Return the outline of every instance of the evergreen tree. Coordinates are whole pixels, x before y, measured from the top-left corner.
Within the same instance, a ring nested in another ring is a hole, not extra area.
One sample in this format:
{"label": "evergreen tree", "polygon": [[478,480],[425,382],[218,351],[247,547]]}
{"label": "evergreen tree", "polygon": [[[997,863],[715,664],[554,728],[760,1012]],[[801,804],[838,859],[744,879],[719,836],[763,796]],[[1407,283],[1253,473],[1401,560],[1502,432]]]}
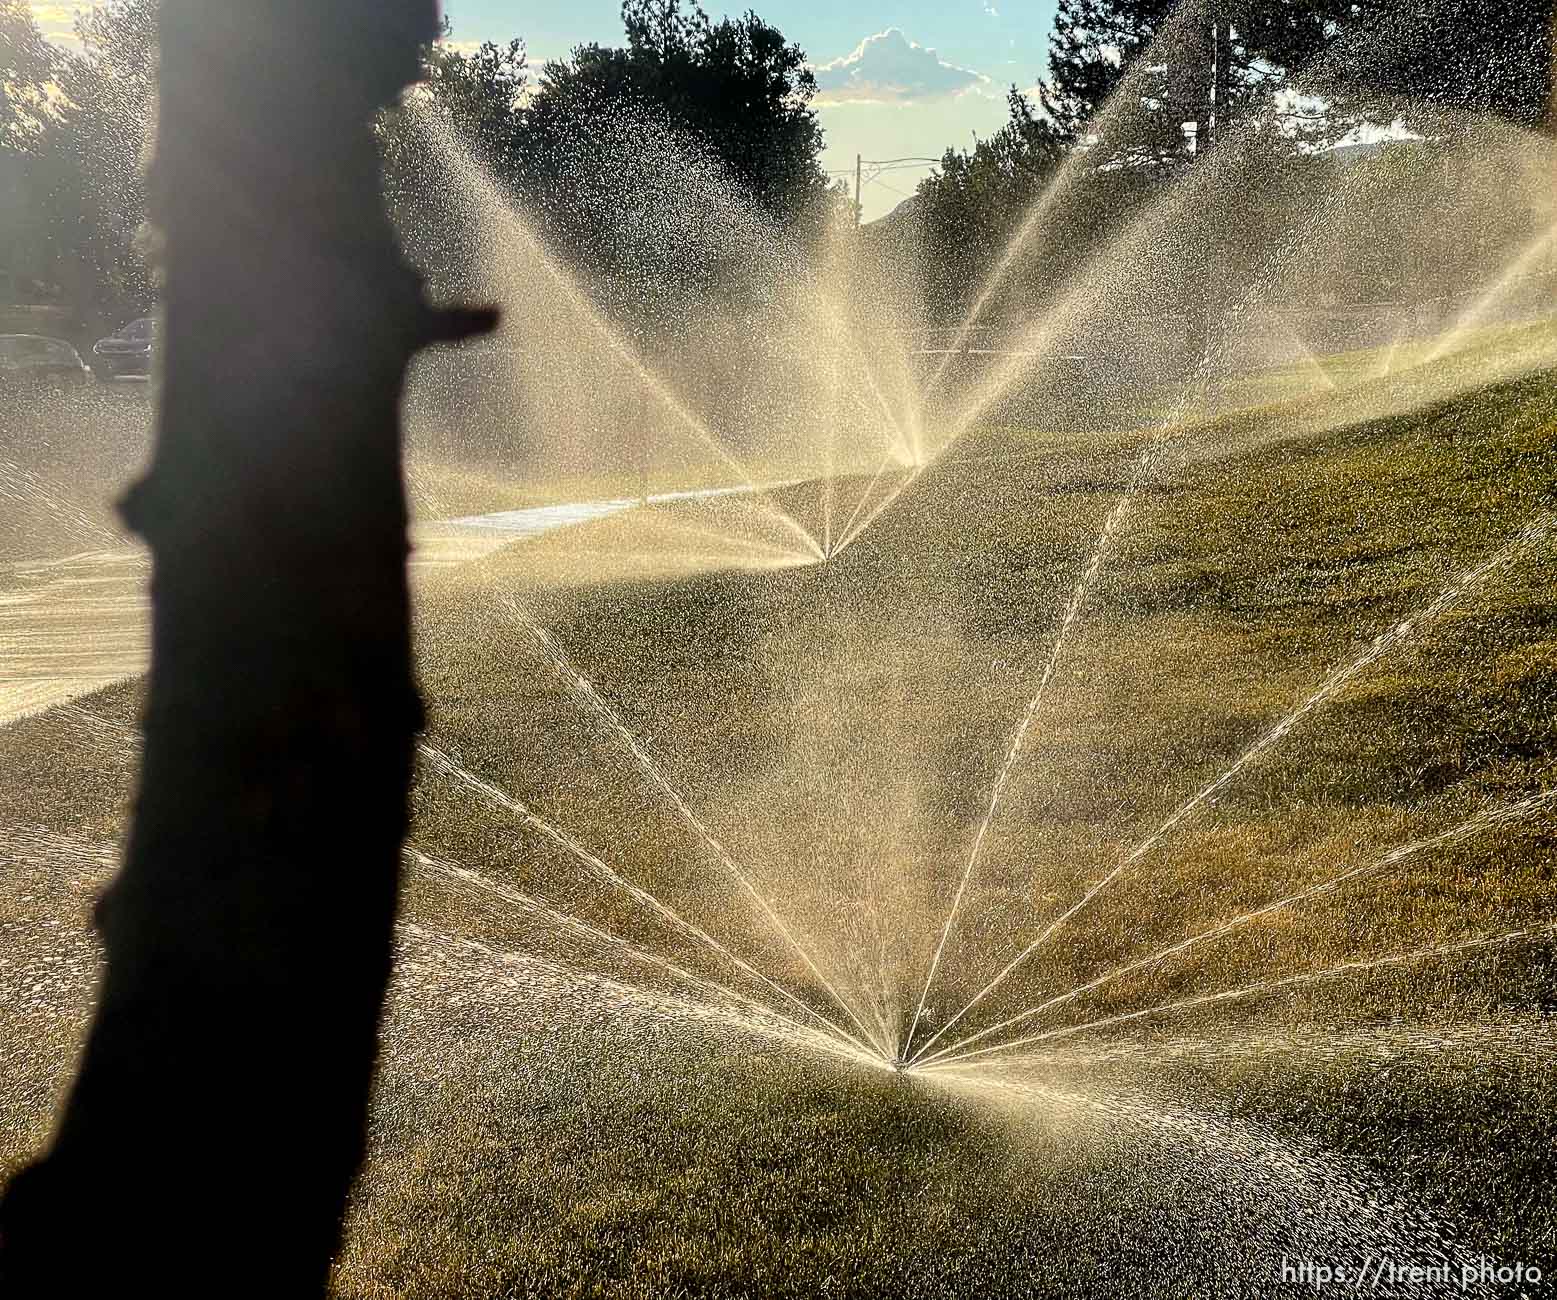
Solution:
{"label": "evergreen tree", "polygon": [[1552,121],[1554,0],[1429,0],[1404,8],[1395,0],[1361,0],[1362,17],[1371,38],[1351,66],[1333,70],[1338,93],[1352,91],[1380,99],[1377,111],[1428,131],[1442,129],[1446,115],[1494,114],[1531,129]]}
{"label": "evergreen tree", "polygon": [[1213,129],[1245,114],[1255,102],[1287,119],[1289,133],[1297,142],[1312,134],[1317,124],[1311,111],[1283,99],[1295,72],[1309,64],[1358,16],[1352,0],[1084,0],[1061,0],[1050,42],[1049,77],[1042,87],[1042,105],[1068,140],[1101,149],[1100,156],[1161,165],[1190,155],[1186,125],[1193,123],[1194,152],[1202,152]]}
{"label": "evergreen tree", "polygon": [[1161,163],[1189,156],[1185,126],[1194,122],[1197,141],[1256,106],[1297,148],[1342,136],[1362,120],[1427,127],[1443,121],[1445,111],[1498,114],[1530,127],[1549,119],[1553,60],[1553,0],[1188,0],[1059,0],[1042,105],[1068,140],[1089,143],[1111,158]]}

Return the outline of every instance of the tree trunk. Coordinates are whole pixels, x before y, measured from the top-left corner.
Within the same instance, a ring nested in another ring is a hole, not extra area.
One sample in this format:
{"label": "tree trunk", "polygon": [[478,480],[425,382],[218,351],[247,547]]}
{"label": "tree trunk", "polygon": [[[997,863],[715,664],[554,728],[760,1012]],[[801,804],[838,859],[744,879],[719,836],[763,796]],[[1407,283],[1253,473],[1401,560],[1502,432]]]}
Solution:
{"label": "tree trunk", "polygon": [[153,553],[153,643],[140,788],[124,866],[97,909],[107,968],[78,1075],[48,1155],[14,1182],[0,1211],[0,1289],[5,1295],[122,1294],[295,1297],[324,1290],[349,1187],[360,1162],[381,1005],[388,976],[414,734],[422,716],[412,676],[398,405],[406,365],[419,346],[490,326],[491,313],[432,312],[383,215],[371,118],[417,75],[419,46],[437,33],[437,0],[163,0],[159,142],[153,176],[153,216],[166,241],[164,368],[157,442],[149,471],[122,507]]}

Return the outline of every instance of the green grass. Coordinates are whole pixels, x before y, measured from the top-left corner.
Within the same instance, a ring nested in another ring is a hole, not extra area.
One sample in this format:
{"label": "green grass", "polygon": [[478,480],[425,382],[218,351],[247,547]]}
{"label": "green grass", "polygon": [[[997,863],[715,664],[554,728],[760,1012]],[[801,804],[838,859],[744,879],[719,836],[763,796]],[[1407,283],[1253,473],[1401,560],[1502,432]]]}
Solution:
{"label": "green grass", "polygon": [[[678,1012],[664,1001],[685,987],[455,880],[409,872],[407,964],[391,1007],[372,1152],[336,1281],[340,1296],[1280,1294],[1279,1255],[1358,1250],[1384,1236],[1403,1260],[1429,1262],[1440,1228],[1471,1249],[1542,1264],[1557,1228],[1540,1164],[1553,1138],[1553,942],[1514,942],[1067,1036],[1013,1077],[1042,1094],[1020,1102],[850,1066]],[[683,504],[617,516],[428,577],[418,594],[419,647],[433,743],[534,809],[826,1013],[827,993],[731,886],[714,856],[537,652],[506,601],[531,611],[846,992],[904,1031],[1006,748],[1042,672],[1072,589],[1149,433],[1097,437],[1002,429],[966,436],[832,565],[733,568],[743,506]],[[1383,378],[1295,406],[1276,397],[1168,439],[1097,572],[1023,749],[947,947],[928,1022],[935,1026],[1326,678],[1557,503],[1557,383],[1541,372],[1486,389]],[[1557,785],[1557,609],[1548,539],[1402,642],[1107,887],[967,1019],[969,1031],[1500,802]],[[1418,856],[1057,1008],[1037,1028],[1064,1027],[1251,983],[1557,921],[1552,810]],[[413,843],[724,982],[738,977],[499,810],[433,772],[417,792]],[[51,828],[92,843],[119,834],[133,761],[59,711],[0,731],[0,825]],[[23,999],[0,1027],[33,1084],[6,1102],[6,1165],[42,1137],[50,1062],[57,1080],[85,1003],[57,1015]],[[0,923],[25,948],[44,916],[83,917],[81,872],[33,870],[0,885]],[[1429,1211],[1392,1237],[1368,1225],[1371,1190]],[[441,933],[548,958],[563,969],[518,966],[449,946]],[[97,715],[128,720],[135,696],[128,686],[86,702]],[[821,518],[820,488],[776,494],[796,519]],[[659,1002],[581,981],[566,968],[610,978]]]}

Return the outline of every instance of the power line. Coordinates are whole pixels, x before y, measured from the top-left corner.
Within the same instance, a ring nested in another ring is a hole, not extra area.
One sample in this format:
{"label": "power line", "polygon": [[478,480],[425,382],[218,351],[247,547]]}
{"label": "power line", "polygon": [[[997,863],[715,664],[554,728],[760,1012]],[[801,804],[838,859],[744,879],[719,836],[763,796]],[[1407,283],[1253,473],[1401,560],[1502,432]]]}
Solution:
{"label": "power line", "polygon": [[[862,217],[861,192],[863,183],[867,182],[879,185],[890,192],[906,199],[913,196],[880,180],[882,173],[919,168],[926,165],[937,165],[942,159],[911,156],[880,160],[866,160],[858,153],[853,169],[825,169],[824,175],[847,175],[852,170],[854,177],[854,199],[856,226],[860,224]],[[866,167],[874,169],[868,177],[863,174]]]}
{"label": "power line", "polygon": [[[912,170],[919,170],[921,165],[918,161],[912,163],[887,166],[875,166],[876,173]],[[846,168],[824,169],[824,173],[828,175],[852,175],[855,169],[852,165]],[[862,166],[869,168],[874,165],[868,160],[862,160]]]}
{"label": "power line", "polygon": [[[858,159],[862,166],[875,168],[879,170],[905,170],[925,165],[938,165],[944,160],[940,158],[914,157],[882,160]],[[824,169],[826,174],[835,175],[851,174],[854,170],[853,166],[840,168]]]}

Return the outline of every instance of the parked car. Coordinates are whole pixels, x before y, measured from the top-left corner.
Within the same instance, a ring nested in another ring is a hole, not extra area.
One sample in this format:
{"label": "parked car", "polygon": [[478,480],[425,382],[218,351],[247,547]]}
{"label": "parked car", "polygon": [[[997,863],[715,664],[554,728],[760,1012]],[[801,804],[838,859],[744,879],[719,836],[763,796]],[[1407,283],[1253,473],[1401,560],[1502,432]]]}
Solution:
{"label": "parked car", "polygon": [[93,368],[99,378],[104,380],[125,377],[149,377],[152,372],[158,341],[159,325],[155,318],[145,317],[133,320],[114,333],[98,341],[93,348]]}
{"label": "parked car", "polygon": [[0,380],[9,388],[29,386],[62,388],[76,386],[91,379],[92,373],[74,346],[65,340],[33,335],[10,334],[0,336]]}

